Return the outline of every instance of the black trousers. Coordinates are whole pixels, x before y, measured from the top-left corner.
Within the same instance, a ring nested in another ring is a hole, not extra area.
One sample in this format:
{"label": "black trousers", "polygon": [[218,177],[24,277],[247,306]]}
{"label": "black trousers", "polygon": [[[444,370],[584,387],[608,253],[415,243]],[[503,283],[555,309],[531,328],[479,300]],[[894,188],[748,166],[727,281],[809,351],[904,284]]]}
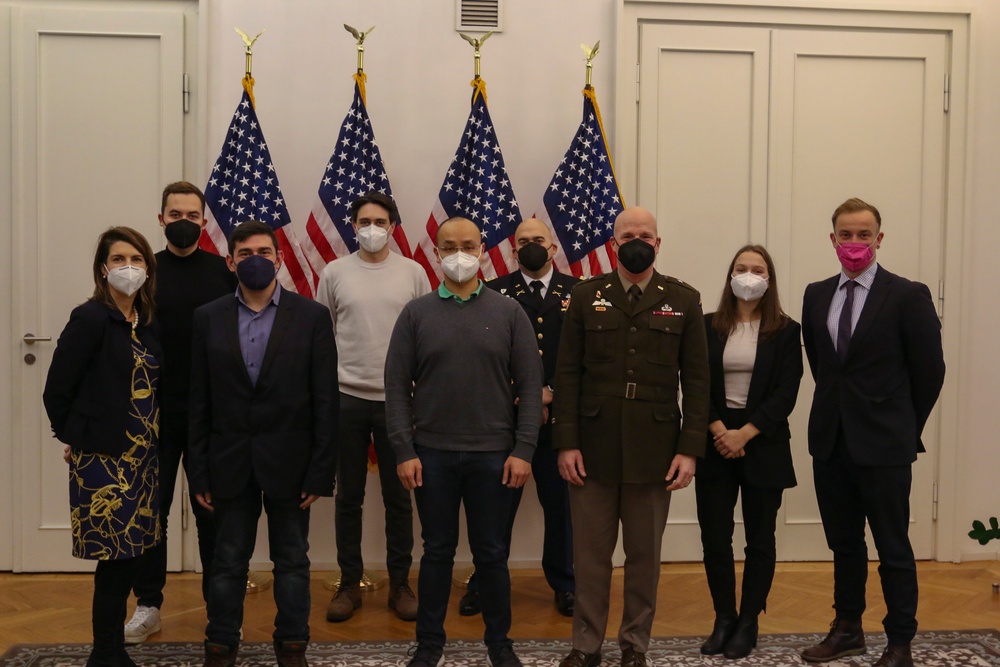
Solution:
{"label": "black trousers", "polygon": [[783,489],[759,487],[748,483],[744,474],[743,458],[729,459],[713,456],[701,462],[695,481],[698,520],[700,525],[706,573],[716,616],[731,616],[737,615],[735,561],[733,547],[733,537],[735,528],[734,511],[738,496],[742,495],[742,511],[746,539],[745,558],[739,616],[753,619],[766,608],[766,601],[773,581],[776,558],[775,528],[777,514],[782,501]]}
{"label": "black trousers", "polygon": [[825,461],[814,459],[813,466],[816,494],[828,545],[834,555],[834,608],[839,619],[860,619],[866,607],[866,586],[868,571],[868,553],[865,538],[865,523],[867,518],[880,561],[878,570],[887,611],[883,624],[889,643],[908,644],[916,634],[918,590],[915,560],[908,535],[910,509],[909,500],[912,478],[911,465],[870,467],[857,465],[851,460],[841,432],[830,458]]}
{"label": "black trousers", "polygon": [[[140,605],[160,608],[163,603],[167,569],[167,522],[180,467],[188,445],[188,414],[184,412],[163,412],[160,417],[159,470],[161,540],[158,545],[145,551],[140,558],[133,589]],[[200,558],[203,566],[202,583],[203,598],[207,603],[209,578],[215,547],[215,530],[212,513],[201,506],[191,493],[190,504],[195,518]]]}
{"label": "black trousers", "polygon": [[119,663],[120,654],[125,652],[124,635],[124,627],[127,611],[127,602],[139,564],[139,558],[118,560],[102,560],[97,562],[94,579],[94,593],[92,605],[93,648],[86,667],[116,667]]}
{"label": "black trousers", "polygon": [[413,511],[410,493],[402,485],[396,473],[396,460],[386,430],[384,402],[368,400],[341,393],[339,425],[337,481],[335,512],[337,555],[343,585],[359,584],[363,574],[362,542],[363,508],[368,471],[368,445],[374,442],[385,515],[386,564],[390,580],[395,586],[408,580],[412,563],[413,535]]}

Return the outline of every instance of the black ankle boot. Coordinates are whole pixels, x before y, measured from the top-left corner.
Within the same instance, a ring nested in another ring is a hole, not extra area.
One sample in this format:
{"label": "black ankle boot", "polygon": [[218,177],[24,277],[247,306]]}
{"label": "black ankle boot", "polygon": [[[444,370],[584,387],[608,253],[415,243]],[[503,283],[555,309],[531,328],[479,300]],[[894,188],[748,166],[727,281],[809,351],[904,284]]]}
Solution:
{"label": "black ankle boot", "polygon": [[716,655],[722,653],[727,641],[728,640],[737,621],[736,616],[721,615],[716,617],[711,635],[707,639],[702,645],[700,649],[701,654],[706,655]]}
{"label": "black ankle boot", "polygon": [[758,623],[756,618],[749,619],[741,617],[737,622],[722,652],[725,658],[730,659],[739,659],[748,656],[757,645],[758,627]]}

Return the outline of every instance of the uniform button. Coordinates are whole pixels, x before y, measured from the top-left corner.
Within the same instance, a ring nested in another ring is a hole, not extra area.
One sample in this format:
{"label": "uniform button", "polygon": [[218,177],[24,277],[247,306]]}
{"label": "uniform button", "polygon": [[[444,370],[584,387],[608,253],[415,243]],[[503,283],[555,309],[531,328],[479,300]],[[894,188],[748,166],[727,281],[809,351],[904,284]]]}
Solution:
{"label": "uniform button", "polygon": [[637,332],[637,328],[635,327],[631,327],[629,331],[631,332],[629,333],[635,333]]}
{"label": "uniform button", "polygon": [[634,355],[636,352],[637,351],[633,348],[628,350],[629,354],[630,354]]}
{"label": "uniform button", "polygon": [[597,328],[597,330],[602,330],[603,328],[603,326],[602,325],[598,325]]}
{"label": "uniform button", "polygon": [[542,340],[544,336],[543,335],[542,333],[538,333],[537,336],[538,339],[541,340]]}
{"label": "uniform button", "polygon": [[537,323],[541,324],[544,323],[544,319],[542,317],[538,317],[537,319]]}
{"label": "uniform button", "polygon": [[539,349],[539,354],[540,356],[543,355],[543,350]]}
{"label": "uniform button", "polygon": [[627,375],[628,377],[632,377],[635,375],[635,371],[630,369],[630,370],[627,371]]}

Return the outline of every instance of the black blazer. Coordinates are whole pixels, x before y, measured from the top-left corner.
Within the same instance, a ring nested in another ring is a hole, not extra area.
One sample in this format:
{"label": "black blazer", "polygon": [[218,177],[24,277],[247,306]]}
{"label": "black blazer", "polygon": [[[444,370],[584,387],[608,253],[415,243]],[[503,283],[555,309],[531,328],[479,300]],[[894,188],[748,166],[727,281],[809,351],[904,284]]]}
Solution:
{"label": "black blazer", "polygon": [[[800,343],[801,326],[790,318],[784,327],[770,337],[758,339],[756,354],[747,400],[747,420],[762,432],[746,444],[743,462],[746,481],[754,486],[770,488],[790,488],[796,485],[790,445],[790,432],[788,418],[794,408],[803,371],[802,353]],[[709,423],[720,420],[733,429],[743,425],[730,422],[730,409],[726,404],[723,362],[723,354],[727,339],[712,328],[714,313],[705,315],[710,373],[710,396]],[[705,478],[727,462],[714,447],[714,438],[709,434],[704,461],[699,461],[698,475]]]}
{"label": "black blazer", "polygon": [[[530,290],[521,271],[518,270],[490,281],[486,285],[501,294],[515,299],[527,314],[532,324],[538,345],[543,367],[543,384],[552,387],[554,383],[555,369],[562,326],[572,287],[579,282],[578,278],[557,272],[553,273],[545,295],[540,304]],[[552,409],[549,405],[549,421],[543,424],[539,432],[538,447],[551,447],[552,437]]]}
{"label": "black blazer", "polygon": [[852,461],[863,466],[906,465],[914,461],[918,452],[925,451],[919,436],[940,392],[945,374],[940,324],[927,286],[898,276],[879,267],[850,342],[845,362],[841,364],[826,324],[829,309],[840,275],[809,285],[805,291],[803,309],[803,342],[816,385],[809,421],[809,450],[813,456],[825,461],[830,456],[841,428]]}
{"label": "black blazer", "polygon": [[[43,394],[43,402],[56,438],[75,449],[83,451],[118,456],[127,451],[134,444],[125,436],[130,409],[132,373],[134,366],[130,325],[118,309],[90,299],[73,310],[68,323],[59,337],[48,373]],[[160,360],[162,356],[157,327],[139,324],[136,330],[137,336],[150,354]]]}
{"label": "black blazer", "polygon": [[193,323],[188,476],[192,491],[229,499],[243,490],[252,476],[265,494],[273,498],[294,498],[302,494],[332,495],[336,470],[336,435],[339,403],[336,350],[330,313],[325,306],[283,289],[256,386],[252,385],[243,360],[238,333],[238,299],[228,294],[195,310]]}

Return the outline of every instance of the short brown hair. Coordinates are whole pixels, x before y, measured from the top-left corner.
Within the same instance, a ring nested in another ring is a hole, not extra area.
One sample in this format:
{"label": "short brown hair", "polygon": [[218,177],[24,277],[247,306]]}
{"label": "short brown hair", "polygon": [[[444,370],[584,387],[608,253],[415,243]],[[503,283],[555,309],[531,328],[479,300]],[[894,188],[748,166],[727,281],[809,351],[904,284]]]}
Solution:
{"label": "short brown hair", "polygon": [[390,224],[395,224],[399,222],[399,218],[398,209],[393,199],[389,196],[381,192],[375,191],[371,191],[366,194],[359,197],[352,202],[350,206],[350,219],[352,223],[356,223],[360,208],[367,204],[374,204],[383,208],[388,212]]}
{"label": "short brown hair", "polygon": [[205,195],[198,187],[191,183],[186,181],[179,181],[167,185],[163,190],[161,202],[161,216],[165,209],[167,204],[168,196],[176,194],[194,194],[199,198],[201,205],[202,213],[204,214],[206,203]]}
{"label": "short brown hair", "polygon": [[881,225],[881,217],[878,209],[874,206],[858,198],[850,198],[837,207],[831,218],[834,228],[837,218],[844,213],[853,213],[863,211],[869,211],[874,215],[879,230]]}
{"label": "short brown hair", "polygon": [[147,277],[139,291],[135,306],[142,323],[148,326],[153,320],[155,305],[154,298],[156,287],[156,261],[154,253],[146,238],[140,232],[128,227],[121,226],[108,228],[98,239],[93,266],[95,288],[92,298],[113,308],[117,306],[111,293],[111,289],[102,271],[107,262],[111,246],[117,242],[125,242],[137,249],[145,260]]}
{"label": "short brown hair", "polygon": [[762,245],[748,244],[739,249],[734,255],[727,271],[725,283],[718,307],[712,319],[712,329],[724,337],[734,333],[738,319],[737,299],[731,287],[731,278],[736,262],[740,255],[746,252],[752,252],[762,256],[768,271],[768,286],[756,309],[761,316],[758,334],[762,339],[772,335],[786,326],[789,317],[782,310],[779,297],[774,263],[769,253]]}

